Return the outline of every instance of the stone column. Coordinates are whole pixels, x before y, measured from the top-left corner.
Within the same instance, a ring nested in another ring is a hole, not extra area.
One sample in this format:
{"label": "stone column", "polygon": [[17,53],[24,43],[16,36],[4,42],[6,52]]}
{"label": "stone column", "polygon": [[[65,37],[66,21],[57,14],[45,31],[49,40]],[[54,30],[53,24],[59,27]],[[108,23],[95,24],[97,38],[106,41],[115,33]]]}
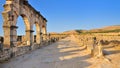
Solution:
{"label": "stone column", "polygon": [[46,27],[42,27],[42,29],[43,41],[46,40],[47,34],[47,32]]}
{"label": "stone column", "polygon": [[47,32],[46,27],[43,27],[42,30],[43,30],[43,34],[47,34]]}
{"label": "stone column", "polygon": [[103,57],[103,51],[102,44],[103,40],[99,40],[96,48],[97,48],[96,51],[97,52],[96,57]]}
{"label": "stone column", "polygon": [[15,55],[15,53],[17,49],[16,45],[17,47],[17,30],[16,32],[17,26],[9,26],[11,27],[7,26],[3,26],[4,32],[4,48],[8,48],[6,49],[10,48],[9,49],[11,48],[11,57],[14,57]]}
{"label": "stone column", "polygon": [[[14,18],[15,20],[15,17],[12,11],[3,11],[2,14],[4,20],[3,24],[4,36],[4,46],[5,48],[9,48],[15,46],[16,46],[17,36],[16,30],[17,26],[15,26],[14,22],[15,24]],[[4,8],[6,8],[11,5],[6,4],[5,3]],[[3,9],[6,10],[8,9]]]}
{"label": "stone column", "polygon": [[7,26],[3,26],[4,32],[4,47],[7,48],[13,47],[18,45],[16,44],[17,42],[17,31],[16,33],[17,26],[9,26],[11,27]]}
{"label": "stone column", "polygon": [[36,25],[36,42],[39,46],[40,43],[41,45],[42,39],[41,26],[37,24]]}
{"label": "stone column", "polygon": [[26,30],[26,39],[27,45],[32,46],[33,42],[33,32],[35,31],[31,30]]}
{"label": "stone column", "polygon": [[41,44],[42,39],[41,32],[38,32],[36,35],[36,40],[37,44]]}
{"label": "stone column", "polygon": [[42,41],[46,42],[47,38],[47,29],[46,28],[47,24],[46,23],[47,21],[44,17],[42,20],[43,25],[42,23]]}

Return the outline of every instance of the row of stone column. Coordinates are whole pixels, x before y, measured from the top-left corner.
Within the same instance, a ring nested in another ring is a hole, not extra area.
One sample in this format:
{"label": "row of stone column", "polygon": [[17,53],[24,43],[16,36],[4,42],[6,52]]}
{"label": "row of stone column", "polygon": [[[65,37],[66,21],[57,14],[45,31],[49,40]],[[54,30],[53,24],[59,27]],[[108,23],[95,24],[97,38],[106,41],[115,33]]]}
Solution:
{"label": "row of stone column", "polygon": [[85,35],[79,36],[81,35],[76,35],[77,40],[78,40],[80,45],[85,47],[87,50],[91,55],[91,56],[96,57],[102,57],[103,55],[103,45],[102,44],[103,40],[100,40],[95,37],[96,36],[92,36],[88,35],[90,36]]}
{"label": "row of stone column", "polygon": [[[40,34],[39,38],[37,38],[37,35],[34,35],[34,36],[33,35],[27,35],[27,37],[31,37],[32,36],[33,38],[27,38],[27,39],[30,39],[30,41],[29,40],[26,40],[26,35],[25,36],[17,36],[17,41],[16,41],[16,45],[15,46],[10,47],[11,49],[12,47],[20,47],[20,46],[31,46],[34,45],[34,42],[35,44],[42,45],[43,43],[46,43],[49,44],[49,43],[52,43],[58,41],[58,40],[66,37],[66,35],[62,35],[62,34]],[[3,44],[2,48],[4,46],[5,47],[4,43],[0,43]],[[32,31],[26,31],[31,33]],[[30,42],[30,41],[32,41]],[[31,39],[32,39],[32,40]],[[17,45],[17,46],[16,46]]]}
{"label": "row of stone column", "polygon": [[[9,27],[5,27],[4,25],[3,29],[4,27],[4,47],[6,48],[10,48],[16,46],[17,46],[17,32],[16,34],[17,30],[16,32],[17,28],[16,26]],[[27,43],[27,45],[32,45],[33,41],[33,32],[35,31],[31,30],[26,30],[25,40]],[[39,44],[40,44],[42,40],[42,36],[41,32],[38,32],[36,35],[36,43]],[[44,32],[45,35],[47,33],[45,29]]]}

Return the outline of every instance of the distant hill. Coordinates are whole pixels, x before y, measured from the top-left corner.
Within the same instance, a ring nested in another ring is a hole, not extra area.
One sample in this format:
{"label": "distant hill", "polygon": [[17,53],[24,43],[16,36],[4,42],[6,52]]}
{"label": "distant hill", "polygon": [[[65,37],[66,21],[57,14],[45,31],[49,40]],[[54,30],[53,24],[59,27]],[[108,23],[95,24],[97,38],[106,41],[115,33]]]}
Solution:
{"label": "distant hill", "polygon": [[109,26],[101,28],[88,30],[72,30],[63,32],[63,33],[68,34],[73,34],[86,33],[103,33],[116,32],[120,32],[120,25],[115,25],[117,26]]}
{"label": "distant hill", "polygon": [[117,26],[109,26],[97,29],[93,29],[88,31],[89,32],[104,32],[102,33],[106,32],[104,33],[109,32],[120,32],[120,25],[115,25]]}
{"label": "distant hill", "polygon": [[71,31],[66,31],[62,33],[64,34],[80,34],[75,30],[69,30]]}
{"label": "distant hill", "polygon": [[54,32],[50,32],[47,34],[58,34],[60,33]]}

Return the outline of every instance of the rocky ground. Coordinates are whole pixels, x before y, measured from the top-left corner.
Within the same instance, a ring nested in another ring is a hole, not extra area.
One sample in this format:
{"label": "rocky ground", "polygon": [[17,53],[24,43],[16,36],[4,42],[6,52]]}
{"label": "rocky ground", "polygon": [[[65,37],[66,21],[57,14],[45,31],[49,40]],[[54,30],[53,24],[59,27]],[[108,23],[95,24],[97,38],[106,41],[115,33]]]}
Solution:
{"label": "rocky ground", "polygon": [[35,51],[29,53],[12,59],[9,61],[5,63],[0,64],[0,68],[120,68],[120,50],[118,49],[113,48],[115,47],[109,46],[105,46],[105,51],[107,55],[105,55],[105,58],[92,58],[90,54],[85,48],[84,46],[79,45],[75,38],[73,37],[75,36],[70,36],[57,42],[53,44],[46,47],[44,47]]}

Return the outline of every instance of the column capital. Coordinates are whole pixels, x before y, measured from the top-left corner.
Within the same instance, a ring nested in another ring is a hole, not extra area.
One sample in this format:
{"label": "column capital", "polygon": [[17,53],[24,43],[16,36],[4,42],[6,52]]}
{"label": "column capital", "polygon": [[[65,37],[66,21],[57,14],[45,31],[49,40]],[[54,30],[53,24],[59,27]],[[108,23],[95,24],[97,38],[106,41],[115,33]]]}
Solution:
{"label": "column capital", "polygon": [[10,28],[16,28],[17,30],[18,26],[10,26]]}
{"label": "column capital", "polygon": [[18,26],[17,26],[11,25],[13,26],[3,26],[3,28],[18,28]]}
{"label": "column capital", "polygon": [[34,30],[26,30],[26,32],[34,32]]}

